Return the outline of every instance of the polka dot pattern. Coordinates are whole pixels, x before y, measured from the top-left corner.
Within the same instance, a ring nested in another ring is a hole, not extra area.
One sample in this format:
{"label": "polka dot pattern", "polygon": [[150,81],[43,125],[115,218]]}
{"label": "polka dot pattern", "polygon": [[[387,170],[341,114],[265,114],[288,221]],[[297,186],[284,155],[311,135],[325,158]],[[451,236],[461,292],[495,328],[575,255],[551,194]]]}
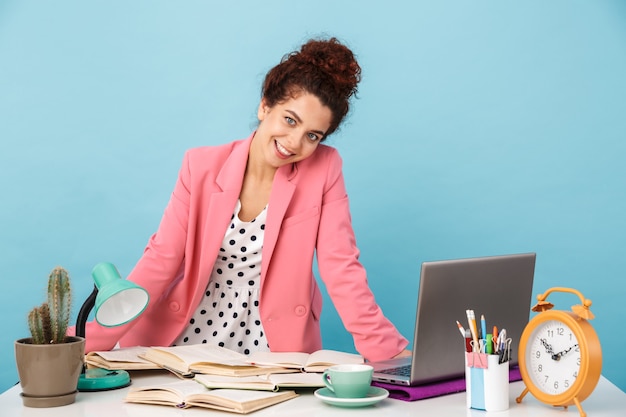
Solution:
{"label": "polka dot pattern", "polygon": [[188,326],[173,345],[209,343],[225,347],[246,354],[255,351],[267,351],[269,348],[260,318],[259,303],[261,264],[261,255],[267,207],[251,222],[242,222],[238,217],[241,202],[238,202],[229,227],[226,232],[207,287],[203,298],[189,322]]}

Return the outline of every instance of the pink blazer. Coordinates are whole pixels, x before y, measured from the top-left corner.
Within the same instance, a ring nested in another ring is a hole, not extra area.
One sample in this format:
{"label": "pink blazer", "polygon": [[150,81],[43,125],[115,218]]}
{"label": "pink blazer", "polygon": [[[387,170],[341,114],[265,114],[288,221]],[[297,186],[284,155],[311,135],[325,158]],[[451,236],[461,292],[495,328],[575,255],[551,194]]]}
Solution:
{"label": "pink blazer", "polygon": [[[298,163],[282,167],[276,173],[269,202],[262,254],[260,304],[260,314],[270,348],[274,351],[298,351],[311,352],[322,348],[319,320],[322,304],[322,297],[312,271],[314,255],[317,256],[319,273],[346,328],[353,336],[357,351],[369,360],[387,359],[401,352],[409,343],[383,314],[368,286],[366,272],[358,259],[359,255],[354,236],[339,155],[335,149],[321,144],[312,156]],[[86,351],[112,349],[119,340],[120,346],[170,346],[185,327],[203,296],[216,258],[241,190],[252,135],[246,140],[236,141],[225,145],[192,149],[186,153],[178,179],[157,231],[150,239],[143,255],[127,279],[144,287],[150,293],[150,303],[143,315],[131,323],[115,328],[104,328],[94,322],[88,323],[86,331]]]}

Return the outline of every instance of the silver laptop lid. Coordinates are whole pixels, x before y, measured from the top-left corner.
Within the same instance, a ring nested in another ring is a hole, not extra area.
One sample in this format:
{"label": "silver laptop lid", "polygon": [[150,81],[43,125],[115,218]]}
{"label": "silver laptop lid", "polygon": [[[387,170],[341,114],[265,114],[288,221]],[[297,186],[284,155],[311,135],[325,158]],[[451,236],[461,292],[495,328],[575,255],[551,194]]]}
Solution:
{"label": "silver laptop lid", "polygon": [[500,329],[505,328],[512,339],[512,365],[516,365],[518,360],[517,349],[522,331],[529,320],[536,254],[532,253],[426,262],[422,263],[413,344],[412,368],[410,376],[402,382],[378,374],[379,365],[375,366],[375,380],[399,383],[403,385],[416,385],[464,376],[464,339],[459,332],[456,323],[457,319],[467,329],[466,309],[473,309],[478,319],[484,314],[489,334],[494,325]]}

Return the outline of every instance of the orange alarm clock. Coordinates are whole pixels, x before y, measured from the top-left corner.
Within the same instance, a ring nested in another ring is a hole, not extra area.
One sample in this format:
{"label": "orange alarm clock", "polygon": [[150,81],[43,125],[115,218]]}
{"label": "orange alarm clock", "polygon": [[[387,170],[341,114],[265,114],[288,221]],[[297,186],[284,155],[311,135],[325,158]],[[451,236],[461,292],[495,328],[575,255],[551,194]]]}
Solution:
{"label": "orange alarm clock", "polygon": [[[590,310],[591,300],[585,299],[579,291],[569,288],[555,287],[538,296],[539,301],[531,310],[539,313],[529,321],[522,334],[519,345],[519,366],[522,379],[526,387],[515,402],[520,403],[525,395],[529,392],[540,401],[549,405],[567,408],[574,403],[583,417],[587,416],[580,403],[587,398],[595,388],[600,378],[602,366],[602,356],[600,343],[597,334],[589,322],[594,317]],[[554,291],[576,294],[580,299],[583,305],[574,305],[571,312],[567,311],[551,310],[554,305],[544,300]]]}

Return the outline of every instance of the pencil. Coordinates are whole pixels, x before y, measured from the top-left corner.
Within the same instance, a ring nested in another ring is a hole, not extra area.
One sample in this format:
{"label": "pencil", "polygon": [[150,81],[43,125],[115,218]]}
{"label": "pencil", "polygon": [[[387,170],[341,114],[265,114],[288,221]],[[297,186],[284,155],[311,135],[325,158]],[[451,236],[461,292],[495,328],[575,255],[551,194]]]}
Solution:
{"label": "pencil", "polygon": [[486,339],[487,332],[486,327],[486,322],[484,314],[481,314],[481,339]]}
{"label": "pencil", "polygon": [[465,330],[458,320],[456,322],[459,330],[462,336],[465,338]]}
{"label": "pencil", "polygon": [[472,350],[477,351],[479,346],[478,340],[476,323],[475,314],[473,310],[470,309],[466,310],[466,311],[470,328],[470,331],[472,335],[473,345],[474,345]]}

